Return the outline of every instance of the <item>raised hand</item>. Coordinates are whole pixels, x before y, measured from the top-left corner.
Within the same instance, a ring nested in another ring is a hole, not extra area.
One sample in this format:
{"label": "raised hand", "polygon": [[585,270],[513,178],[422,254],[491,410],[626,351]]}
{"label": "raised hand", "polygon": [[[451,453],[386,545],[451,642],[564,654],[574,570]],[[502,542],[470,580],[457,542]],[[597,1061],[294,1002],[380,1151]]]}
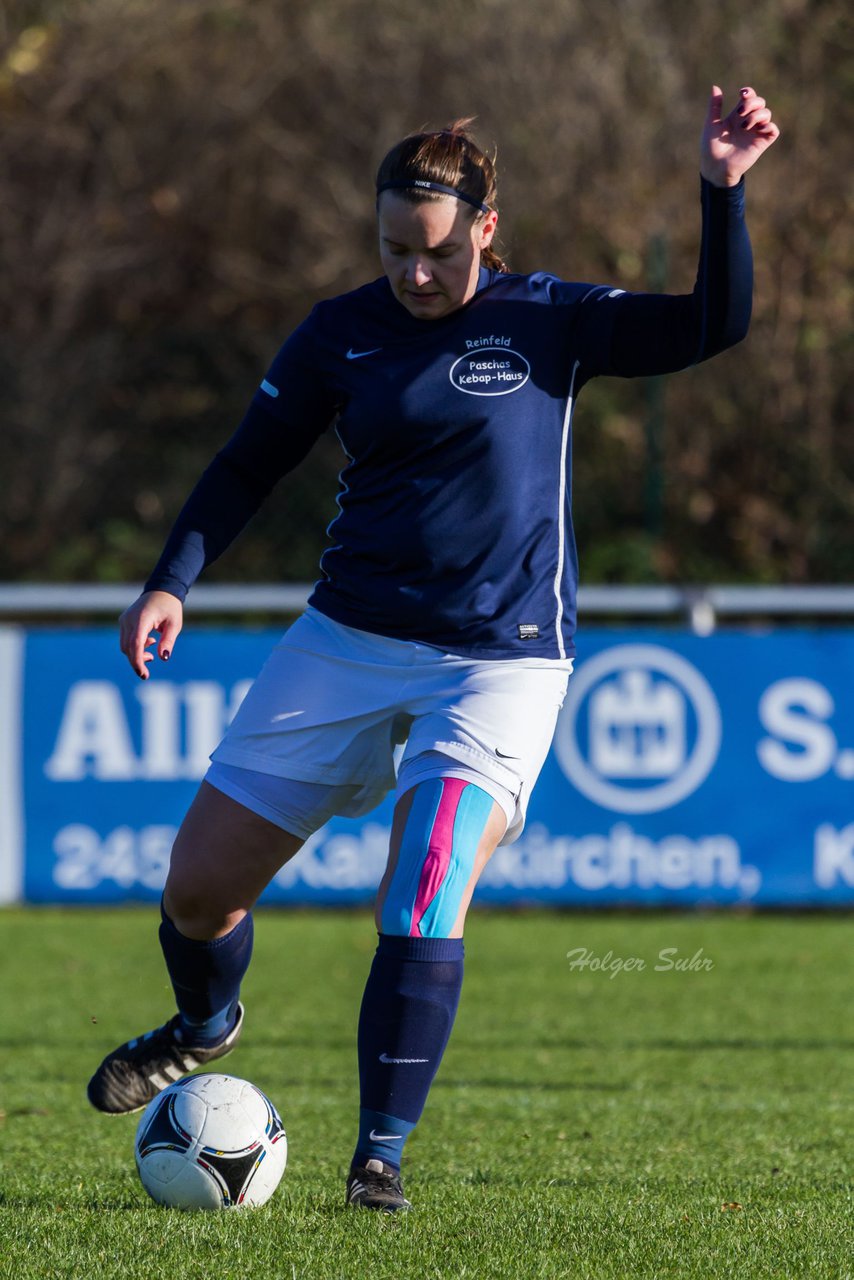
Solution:
{"label": "raised hand", "polygon": [[740,89],[738,103],[726,117],[722,118],[723,90],[715,84],[712,89],[708,112],[701,139],[701,173],[712,184],[720,187],[735,186],[744,174],[779,136],[780,132],[764,99],[756,94],[752,87]]}

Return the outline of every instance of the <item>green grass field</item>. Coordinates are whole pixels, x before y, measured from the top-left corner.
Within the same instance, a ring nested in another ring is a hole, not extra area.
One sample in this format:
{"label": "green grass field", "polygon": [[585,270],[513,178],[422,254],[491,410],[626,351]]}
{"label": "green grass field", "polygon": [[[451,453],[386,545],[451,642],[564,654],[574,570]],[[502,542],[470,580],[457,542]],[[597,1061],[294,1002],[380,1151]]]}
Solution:
{"label": "green grass field", "polygon": [[[83,1086],[102,1055],[116,1043],[165,1019],[172,1005],[156,942],[155,910],[15,911],[0,913],[4,967],[0,1011],[0,1276],[9,1280],[194,1278],[363,1277],[367,1280],[438,1277],[841,1277],[854,1275],[851,1161],[854,1052],[851,918],[659,915],[473,914],[468,925],[466,982],[455,1032],[420,1126],[408,1144],[404,1183],[416,1212],[396,1217],[343,1211],[343,1182],[354,1138],[356,1098],[355,1030],[360,993],[375,941],[368,914],[258,913],[256,957],[244,988],[248,1011],[245,1039],[223,1069],[256,1081],[278,1104],[289,1134],[290,1164],[275,1198],[258,1211],[185,1214],[152,1206],[137,1181],[132,1155],[136,1117],[106,1118],[89,1109]],[[571,968],[566,952],[579,947],[646,964],[614,974]],[[655,970],[662,947],[687,961],[700,949],[713,968]]]}

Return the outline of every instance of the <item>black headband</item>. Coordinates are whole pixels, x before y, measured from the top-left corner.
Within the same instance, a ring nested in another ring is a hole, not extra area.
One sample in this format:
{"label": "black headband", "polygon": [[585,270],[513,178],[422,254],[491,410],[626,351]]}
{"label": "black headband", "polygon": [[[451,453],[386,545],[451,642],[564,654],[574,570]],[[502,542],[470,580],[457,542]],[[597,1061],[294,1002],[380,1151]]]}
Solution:
{"label": "black headband", "polygon": [[416,179],[403,179],[384,183],[377,188],[377,196],[387,190],[425,189],[453,196],[483,212],[490,212],[489,206],[464,192],[450,186],[431,181]]}

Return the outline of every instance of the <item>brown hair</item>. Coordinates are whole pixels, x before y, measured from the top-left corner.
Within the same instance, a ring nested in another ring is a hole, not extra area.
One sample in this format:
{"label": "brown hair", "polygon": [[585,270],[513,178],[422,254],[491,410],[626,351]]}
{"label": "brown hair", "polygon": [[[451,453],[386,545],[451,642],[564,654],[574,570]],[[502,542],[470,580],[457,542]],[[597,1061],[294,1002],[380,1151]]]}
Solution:
{"label": "brown hair", "polygon": [[[389,151],[380,165],[376,180],[377,189],[390,182],[419,181],[435,182],[462,192],[476,203],[495,208],[496,194],[496,174],[494,161],[481,150],[468,130],[473,118],[463,118],[438,131],[417,133],[404,138]],[[421,188],[404,188],[395,193],[413,203],[443,198],[442,193]],[[509,269],[491,245],[481,251],[482,265],[506,273]],[[480,211],[473,216],[475,221],[484,216]]]}

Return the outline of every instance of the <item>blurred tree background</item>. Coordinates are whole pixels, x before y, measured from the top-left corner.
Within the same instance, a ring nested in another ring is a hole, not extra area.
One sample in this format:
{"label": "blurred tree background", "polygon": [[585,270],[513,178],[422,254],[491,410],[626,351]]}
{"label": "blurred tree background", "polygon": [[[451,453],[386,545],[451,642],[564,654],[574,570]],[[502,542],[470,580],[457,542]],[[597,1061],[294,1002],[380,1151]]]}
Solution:
{"label": "blurred tree background", "polygon": [[[407,131],[475,114],[480,142],[498,148],[503,245],[513,267],[640,289],[691,290],[700,226],[696,150],[710,83],[724,84],[728,110],[740,85],[751,83],[768,98],[784,136],[748,179],[749,222],[757,263],[754,323],[746,343],[705,366],[669,378],[662,387],[603,379],[586,389],[576,416],[575,510],[584,582],[854,581],[851,309],[854,37],[845,0],[760,0],[688,6],[680,0],[442,0],[423,5],[393,0],[0,0],[0,475],[0,577],[9,580],[125,580],[145,577],[185,496],[211,455],[231,434],[275,350],[315,302],[377,276],[372,177],[384,151]],[[207,580],[312,580],[333,506],[342,457],[334,437],[322,440],[296,475],[290,476]]]}

